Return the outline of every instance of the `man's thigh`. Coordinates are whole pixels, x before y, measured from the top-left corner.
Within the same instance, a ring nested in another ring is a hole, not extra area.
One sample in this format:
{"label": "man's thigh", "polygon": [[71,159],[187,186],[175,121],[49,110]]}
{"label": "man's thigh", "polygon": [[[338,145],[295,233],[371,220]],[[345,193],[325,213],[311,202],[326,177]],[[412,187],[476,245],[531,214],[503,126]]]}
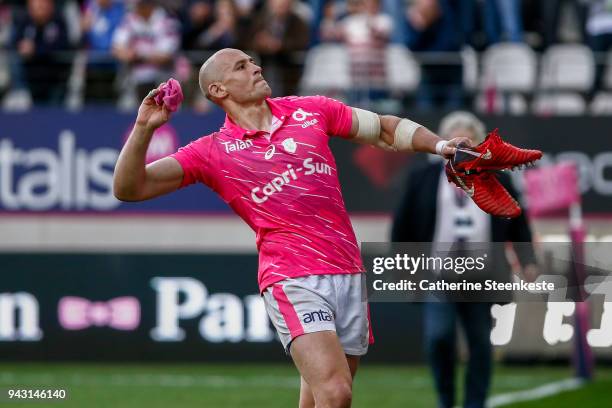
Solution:
{"label": "man's thigh", "polygon": [[340,378],[350,382],[352,381],[352,374],[351,369],[356,370],[358,361],[358,356],[346,356],[337,335],[334,331],[321,331],[302,335],[293,340],[290,350],[291,355],[301,375],[310,386],[314,388],[332,379],[336,379]]}

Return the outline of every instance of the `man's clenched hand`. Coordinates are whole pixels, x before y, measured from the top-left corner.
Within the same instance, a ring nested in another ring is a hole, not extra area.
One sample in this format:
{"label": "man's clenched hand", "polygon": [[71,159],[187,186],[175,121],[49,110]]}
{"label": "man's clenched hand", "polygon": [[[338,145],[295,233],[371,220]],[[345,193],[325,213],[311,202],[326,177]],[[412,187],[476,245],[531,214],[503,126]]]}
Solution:
{"label": "man's clenched hand", "polygon": [[159,91],[155,88],[145,97],[138,110],[138,114],[135,125],[143,127],[149,131],[152,132],[167,122],[170,118],[170,112],[163,103],[161,106],[156,104],[154,98]]}

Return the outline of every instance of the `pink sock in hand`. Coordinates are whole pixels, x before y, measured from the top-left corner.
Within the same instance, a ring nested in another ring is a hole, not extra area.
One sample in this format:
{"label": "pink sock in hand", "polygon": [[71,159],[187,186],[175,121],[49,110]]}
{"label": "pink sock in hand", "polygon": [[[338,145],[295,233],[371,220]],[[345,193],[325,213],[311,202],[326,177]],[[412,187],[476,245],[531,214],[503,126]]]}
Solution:
{"label": "pink sock in hand", "polygon": [[154,99],[157,105],[162,106],[163,103],[170,112],[175,112],[178,108],[182,102],[184,98],[182,90],[179,82],[173,78],[171,78],[166,82],[161,84],[158,88],[158,92]]}

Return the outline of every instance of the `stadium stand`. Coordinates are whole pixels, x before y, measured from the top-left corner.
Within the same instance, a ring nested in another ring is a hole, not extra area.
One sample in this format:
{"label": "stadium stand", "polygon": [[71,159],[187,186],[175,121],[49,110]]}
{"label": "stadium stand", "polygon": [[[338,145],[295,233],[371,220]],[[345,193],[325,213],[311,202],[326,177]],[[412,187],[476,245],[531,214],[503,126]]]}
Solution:
{"label": "stadium stand", "polygon": [[[298,93],[333,92],[358,105],[373,100],[394,100],[400,109],[419,110],[418,94],[432,65],[462,65],[463,108],[475,107],[480,112],[494,113],[563,115],[589,112],[595,115],[612,113],[609,60],[605,32],[594,30],[595,22],[606,15],[596,1],[562,8],[561,20],[551,19],[551,5],[539,7],[537,2],[513,1],[511,10],[491,8],[493,2],[474,0],[454,3],[440,0],[412,1],[400,6],[393,1],[353,0],[349,2],[302,0],[279,2],[247,0],[166,0],[157,2],[177,24],[181,46],[173,56],[175,63],[162,69],[165,75],[172,75],[190,83],[186,102],[197,108],[203,102],[197,95],[194,77],[203,53],[208,55],[221,47],[231,46],[254,51],[256,59],[270,66],[269,47],[254,39],[256,16],[264,16],[277,3],[283,8],[291,7],[291,15],[308,25],[310,48],[290,47],[285,31],[296,24],[271,26],[270,37],[280,39],[283,59],[267,72],[271,79],[277,78],[281,83],[275,88],[292,90],[299,81]],[[55,80],[39,76],[29,82],[26,74],[36,67],[19,55],[18,37],[32,4],[50,3],[55,7],[54,17],[64,28],[67,41],[65,48],[52,53],[65,74],[60,105],[73,110],[92,104],[110,104],[125,109],[134,109],[138,100],[133,77],[134,66],[113,56],[110,49],[116,29],[140,1],[94,0],[5,0],[0,3],[0,99],[3,110],[26,110],[35,105],[46,105],[47,101],[38,97],[41,87],[35,82],[46,82],[42,88],[62,88]],[[426,10],[427,23],[434,28],[436,22],[457,21],[443,38],[457,38],[461,43],[460,49],[433,55],[441,50],[414,31],[414,10]],[[502,23],[503,31],[491,37],[491,26]],[[455,85],[442,81],[429,91],[438,93],[439,88]],[[414,35],[419,35],[419,47],[414,46]],[[364,27],[377,27],[367,34]],[[349,45],[349,50],[340,48],[339,44]],[[545,25],[554,20],[554,28]],[[521,20],[517,20],[519,5]]]}

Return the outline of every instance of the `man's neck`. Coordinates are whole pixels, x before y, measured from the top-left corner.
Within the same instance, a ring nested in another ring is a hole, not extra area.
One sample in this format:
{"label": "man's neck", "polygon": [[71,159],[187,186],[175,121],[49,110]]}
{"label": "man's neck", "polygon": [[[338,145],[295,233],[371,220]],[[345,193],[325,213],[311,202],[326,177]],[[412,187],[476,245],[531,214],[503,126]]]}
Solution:
{"label": "man's neck", "polygon": [[226,112],[235,123],[242,128],[248,130],[261,130],[269,132],[271,131],[272,113],[264,98],[264,100],[248,105],[238,105],[234,104],[224,107]]}

